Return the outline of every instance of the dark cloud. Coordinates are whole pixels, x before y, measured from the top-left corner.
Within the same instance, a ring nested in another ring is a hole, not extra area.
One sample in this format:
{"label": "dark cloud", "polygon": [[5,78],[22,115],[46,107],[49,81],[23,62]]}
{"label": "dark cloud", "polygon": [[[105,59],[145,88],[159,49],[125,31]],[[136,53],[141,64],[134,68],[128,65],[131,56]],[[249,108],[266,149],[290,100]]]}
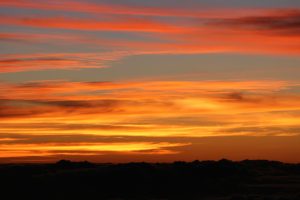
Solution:
{"label": "dark cloud", "polygon": [[213,119],[208,119],[206,115],[206,117],[200,116],[181,116],[177,117],[157,117],[145,118],[135,119],[135,121],[128,121],[126,122],[130,124],[149,125],[153,124],[158,125],[166,125],[177,126],[175,125],[184,126],[216,126],[229,124],[229,122],[225,122],[221,120],[223,119],[218,119],[217,117]]}
{"label": "dark cloud", "polygon": [[102,108],[111,109],[116,107],[119,105],[125,104],[131,101],[122,100],[110,99],[105,99],[101,100],[26,100],[22,101],[18,100],[14,102],[26,103],[30,103],[36,105],[44,105],[61,107],[68,108]]}
{"label": "dark cloud", "polygon": [[271,31],[271,33],[277,34],[300,35],[300,10],[298,9],[292,10],[288,10],[278,10],[275,12],[264,15],[256,16],[249,16],[236,18],[226,19],[222,19],[208,23],[211,25],[218,25],[225,26],[229,28],[238,28],[254,30],[259,31]]}
{"label": "dark cloud", "polygon": [[226,95],[226,99],[237,101],[241,101],[245,100],[245,97],[243,93],[237,92],[232,92],[234,93],[230,93]]}
{"label": "dark cloud", "polygon": [[96,112],[99,113],[122,112],[122,106],[127,104],[134,103],[134,102],[123,100],[106,99],[102,100],[69,100],[54,101],[46,100],[18,100],[0,99],[0,118],[23,117],[27,117],[36,115],[41,114],[48,114],[58,112],[68,114],[66,113],[80,111],[90,113]]}
{"label": "dark cloud", "polygon": [[284,135],[300,135],[300,126],[291,126],[287,127],[281,126],[245,126],[243,127],[239,127],[235,128],[227,129],[222,130],[222,132],[233,133],[248,133],[260,135],[267,135],[271,136]]}
{"label": "dark cloud", "polygon": [[46,62],[46,63],[50,61],[72,61],[69,59],[58,58],[52,57],[46,57],[42,58],[35,58],[19,59],[8,59],[0,60],[0,64],[8,64],[25,63],[29,62],[27,63],[36,62]]}
{"label": "dark cloud", "polygon": [[221,100],[223,101],[223,100],[232,102],[245,103],[261,103],[265,101],[266,100],[268,100],[268,103],[272,98],[273,100],[273,97],[265,96],[260,96],[248,94],[241,92],[231,92],[233,93],[228,93],[223,96],[220,97]]}
{"label": "dark cloud", "polygon": [[[0,105],[2,108],[0,111],[0,118],[10,117],[27,116],[31,116],[39,114],[48,114],[59,113],[67,115],[70,114],[86,114],[117,113],[126,113],[135,112],[135,108],[143,108],[148,106],[155,107],[163,107],[174,106],[174,104],[170,102],[151,100],[125,100],[116,98],[116,99],[87,100],[40,100],[36,99],[30,100],[0,99]],[[36,87],[33,85],[29,85],[29,87]]]}
{"label": "dark cloud", "polygon": [[73,130],[81,131],[86,130],[106,130],[104,131],[117,130],[129,131],[132,130],[139,130],[152,129],[148,127],[137,126],[131,125],[124,125],[104,124],[90,124],[88,123],[84,124],[80,124],[60,123],[15,123],[13,124],[1,124],[1,128],[6,129],[22,129],[29,130],[27,129],[36,130],[40,130],[59,131],[68,130],[72,131]]}
{"label": "dark cloud", "polygon": [[[0,144],[33,144],[62,143],[118,143],[141,142],[151,142],[155,143],[160,142],[183,143],[197,143],[213,139],[214,138],[227,138],[222,136],[218,137],[190,137],[160,136],[125,136],[111,135],[107,136],[103,135],[83,134],[62,134],[58,133],[56,134],[30,135],[25,132],[22,134],[6,134],[0,132],[0,140],[4,138],[9,138],[12,140],[6,140],[0,141]],[[227,136],[230,138],[233,136]]]}
{"label": "dark cloud", "polygon": [[42,113],[45,112],[37,109],[27,108],[19,108],[11,106],[1,105],[0,106],[0,119],[3,118],[17,118],[22,117],[20,118],[34,116]]}
{"label": "dark cloud", "polygon": [[263,94],[256,94],[249,92],[228,92],[230,93],[223,94],[217,97],[219,101],[223,102],[223,101],[227,102],[236,103],[242,105],[249,105],[262,106],[275,105],[283,101],[279,100],[283,97],[278,93]]}

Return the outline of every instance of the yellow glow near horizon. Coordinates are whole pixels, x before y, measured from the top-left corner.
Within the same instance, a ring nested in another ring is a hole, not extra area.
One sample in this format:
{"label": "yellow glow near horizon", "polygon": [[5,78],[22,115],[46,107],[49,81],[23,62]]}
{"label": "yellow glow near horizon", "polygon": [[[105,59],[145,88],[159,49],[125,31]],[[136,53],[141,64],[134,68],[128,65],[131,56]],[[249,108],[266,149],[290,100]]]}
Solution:
{"label": "yellow glow near horizon", "polygon": [[[62,83],[62,85],[55,83],[53,87],[58,87],[59,95],[52,91],[41,98],[35,95],[42,89],[43,85],[21,89],[22,87],[15,86],[18,90],[8,95],[13,100],[7,100],[3,107],[3,116],[0,125],[0,133],[3,137],[0,141],[0,150],[5,152],[1,157],[21,157],[25,155],[38,156],[53,156],[62,154],[75,156],[86,155],[104,155],[114,152],[121,154],[125,152],[129,153],[138,152],[145,155],[152,151],[153,155],[173,154],[181,152],[171,149],[177,149],[192,143],[170,142],[164,142],[176,137],[189,138],[221,137],[236,136],[297,136],[297,126],[299,125],[300,117],[297,113],[300,109],[299,101],[300,95],[290,95],[280,91],[288,89],[288,83],[276,82],[238,82],[198,82],[200,83],[180,81],[162,83],[160,88],[158,82],[148,82],[126,83],[116,85],[108,83],[104,86],[112,90],[111,94],[105,97],[95,94],[93,100],[87,99],[83,101],[82,96],[83,89],[79,91],[79,99],[77,99],[78,88],[73,86],[68,89],[65,85],[75,85],[88,91],[92,88],[92,90],[101,89],[101,85],[97,86],[84,83]],[[93,137],[100,137],[113,138],[117,137],[126,138],[126,142],[120,143],[108,140],[108,143],[93,142]],[[143,89],[142,97],[139,98],[140,93],[135,90],[140,85]],[[142,138],[140,142],[131,141],[130,137]],[[230,87],[239,86],[239,91],[231,91]],[[53,143],[57,138],[62,138],[59,142]],[[117,93],[120,87],[125,91]],[[47,83],[45,87],[50,87],[52,83]],[[78,138],[76,142],[72,142],[72,138]],[[156,142],[143,142],[149,139]],[[28,105],[24,105],[21,101],[25,101]],[[160,143],[162,137],[164,141]],[[44,143],[39,142],[41,139]]]}

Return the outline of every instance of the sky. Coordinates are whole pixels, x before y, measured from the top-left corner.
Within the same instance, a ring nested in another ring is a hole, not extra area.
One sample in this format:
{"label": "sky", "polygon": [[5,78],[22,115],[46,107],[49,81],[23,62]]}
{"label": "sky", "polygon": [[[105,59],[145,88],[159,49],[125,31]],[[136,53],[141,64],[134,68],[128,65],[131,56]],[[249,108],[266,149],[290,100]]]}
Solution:
{"label": "sky", "polygon": [[150,0],[0,0],[0,162],[52,162],[60,159],[85,160],[96,162],[171,162],[177,160],[216,160],[224,158],[235,160],[252,159],[268,159],[294,163],[300,160],[300,0]]}

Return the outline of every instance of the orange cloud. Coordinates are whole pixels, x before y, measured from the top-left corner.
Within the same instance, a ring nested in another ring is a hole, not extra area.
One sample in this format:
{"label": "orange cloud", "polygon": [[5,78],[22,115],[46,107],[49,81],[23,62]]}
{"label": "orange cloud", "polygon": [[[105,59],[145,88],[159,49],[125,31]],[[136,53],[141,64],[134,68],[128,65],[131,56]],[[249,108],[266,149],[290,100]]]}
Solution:
{"label": "orange cloud", "polygon": [[164,147],[165,148],[184,146],[189,144],[177,143],[149,143],[144,142],[136,143],[129,142],[127,143],[71,143],[63,144],[65,143],[56,144],[43,144],[39,145],[35,144],[0,144],[0,151],[6,153],[0,155],[0,158],[11,157],[16,157],[39,156],[64,155],[97,155],[106,154],[109,152],[119,152],[123,154],[130,153],[143,153],[143,151],[152,151],[153,154],[168,153],[176,153],[171,151],[164,151]]}
{"label": "orange cloud", "polygon": [[[181,135],[198,136],[211,136],[231,134],[241,134],[241,132],[233,133],[225,130],[247,125],[259,127],[263,124],[267,126],[282,126],[284,122],[279,120],[280,115],[275,112],[286,112],[291,111],[295,112],[300,110],[299,104],[300,96],[296,94],[282,92],[290,87],[298,87],[298,84],[281,81],[216,82],[212,81],[194,82],[143,82],[111,83],[49,82],[33,83],[17,85],[5,84],[1,86],[0,116],[2,121],[0,132],[15,133],[29,132],[33,134],[76,134],[84,132],[99,135],[137,135],[148,136],[152,135],[163,136]],[[299,122],[298,117],[294,118],[287,114],[285,124],[290,126],[295,125]],[[206,122],[197,119],[207,117]],[[217,124],[223,124],[221,129]],[[59,124],[62,120],[65,124]],[[176,118],[179,124],[175,123]],[[257,134],[247,132],[247,134]],[[164,123],[160,122],[161,118]]]}
{"label": "orange cloud", "polygon": [[[125,82],[74,82],[52,81],[44,81],[40,82],[31,82],[20,84],[12,84],[4,83],[0,84],[1,98],[3,99],[18,100],[35,100],[33,99],[46,100],[60,98],[64,100],[100,100],[108,98],[103,95],[95,95],[91,92],[103,91],[108,91],[110,96],[117,96],[121,100],[129,100],[136,97],[141,98],[144,94],[146,98],[154,94],[166,93],[160,98],[168,97],[177,93],[180,97],[183,94],[218,94],[231,93],[232,89],[239,91],[266,92],[274,92],[290,88],[288,87],[298,86],[298,83],[290,83],[286,81],[199,81],[147,81]],[[90,92],[91,96],[86,94],[84,96],[80,95],[80,92]],[[13,95],[9,91],[16,91]]]}
{"label": "orange cloud", "polygon": [[218,27],[222,26],[223,28],[227,28],[232,29],[230,28],[245,30],[253,30],[265,34],[282,35],[293,36],[299,36],[299,27],[300,19],[299,21],[300,9],[290,9],[284,10],[278,10],[268,13],[257,15],[252,15],[248,16],[229,19],[221,19],[216,21],[212,23],[218,26]]}
{"label": "orange cloud", "polygon": [[[54,157],[59,155],[78,156],[88,156],[108,155],[112,153],[148,155],[181,154],[184,148],[191,148],[188,142],[177,142],[183,140],[192,140],[191,138],[242,136],[257,137],[297,137],[300,133],[300,106],[299,83],[284,81],[147,81],[125,82],[78,82],[52,81],[33,82],[18,84],[0,83],[0,149],[2,158],[37,156]],[[79,53],[53,53],[1,54],[0,73],[12,73],[22,71],[95,68],[109,67],[111,61],[115,61],[131,55],[156,54],[240,53],[245,54],[262,54],[300,56],[299,39],[299,10],[295,9],[272,10],[268,9],[203,9],[196,11],[172,8],[146,7],[67,1],[42,3],[23,0],[2,0],[0,5],[7,7],[56,11],[80,12],[89,13],[84,18],[72,17],[64,12],[58,18],[55,13],[47,12],[48,16],[1,15],[0,24],[7,26],[21,27],[24,33],[0,32],[0,40],[6,44],[17,44],[29,42],[39,47],[50,44],[58,49],[65,44],[72,46],[84,45],[94,47],[99,46],[103,52],[82,53],[85,48],[76,51]],[[100,38],[95,32],[111,31],[140,37]],[[57,34],[36,33],[42,29],[50,30]],[[105,138],[108,142],[99,141],[95,136]],[[230,147],[228,151],[237,151]],[[54,140],[59,137],[61,141]]]}
{"label": "orange cloud", "polygon": [[133,19],[129,18],[124,20],[125,19],[120,19],[116,21],[104,21],[89,19],[79,19],[63,17],[14,17],[2,15],[0,21],[1,24],[16,25],[33,27],[50,28],[64,29],[81,30],[87,30],[91,31],[95,30],[102,31],[127,31],[150,32],[174,32],[183,31],[183,29],[179,29],[178,27],[163,23],[156,22],[152,20],[140,19]]}
{"label": "orange cloud", "polygon": [[107,67],[108,62],[119,59],[128,54],[125,52],[104,52],[102,53],[70,53],[36,54],[32,54],[16,55],[18,54],[10,55],[4,55],[5,59],[0,60],[0,73],[16,72],[25,71],[47,70],[52,69],[71,69],[94,68],[102,68]]}
{"label": "orange cloud", "polygon": [[159,16],[189,17],[204,18],[229,17],[238,16],[242,16],[251,13],[260,13],[264,11],[260,9],[231,9],[227,8],[219,9],[213,9],[205,7],[196,8],[193,10],[181,8],[160,7],[156,7],[136,6],[138,5],[131,6],[120,4],[97,3],[78,1],[69,1],[65,0],[58,3],[49,1],[41,3],[39,2],[28,0],[3,0],[0,2],[0,6],[27,9],[49,10],[56,11],[62,11],[81,12],[95,14],[107,14],[130,15]]}
{"label": "orange cloud", "polygon": [[[265,10],[259,13],[253,12],[245,13],[241,16],[234,16],[228,17],[216,16],[215,18],[191,20],[189,18],[178,21],[164,20],[153,19],[149,17],[121,17],[115,16],[109,20],[105,18],[99,21],[97,17],[89,18],[78,18],[50,16],[46,17],[14,16],[2,15],[0,21],[1,24],[18,26],[31,27],[93,31],[129,31],[138,34],[142,37],[152,37],[153,41],[144,40],[140,41],[133,39],[122,39],[102,38],[80,34],[68,33],[70,34],[49,34],[1,33],[0,40],[8,42],[32,42],[50,44],[59,46],[60,44],[93,46],[98,45],[106,49],[107,53],[70,53],[35,55],[2,55],[0,62],[0,73],[7,73],[23,71],[43,70],[52,69],[72,69],[108,67],[111,60],[118,60],[124,57],[133,55],[154,54],[187,54],[220,53],[265,54],[275,55],[296,56],[300,55],[299,42],[299,31],[297,26],[299,11],[290,9],[282,9],[280,10]],[[22,4],[25,2],[16,2]],[[116,51],[111,49],[119,49]]]}
{"label": "orange cloud", "polygon": [[[98,20],[97,17],[90,18],[50,17],[37,16],[33,17],[27,16],[14,16],[2,15],[0,23],[8,25],[12,25],[56,29],[64,29],[94,31],[128,31],[144,35],[150,33],[153,38],[165,40],[147,42],[143,41],[128,40],[102,39],[95,37],[90,38],[83,35],[47,35],[39,34],[37,35],[9,33],[2,33],[0,36],[3,40],[27,41],[25,40],[33,41],[33,39],[38,42],[51,40],[51,43],[58,41],[72,42],[73,44],[100,45],[109,49],[113,48],[117,48],[127,53],[127,55],[154,54],[184,54],[207,53],[222,53],[266,54],[281,55],[299,55],[299,31],[297,27],[299,11],[290,9],[272,10],[265,9],[258,13],[254,9],[229,18],[225,16],[215,16],[215,18],[192,20],[187,19],[183,20],[171,21],[165,20],[163,21],[155,20],[149,17],[145,18],[137,17],[115,17],[110,20]],[[209,10],[208,13],[215,13]]]}
{"label": "orange cloud", "polygon": [[[181,38],[181,36],[176,37],[177,42],[167,43],[133,42],[135,41],[120,41],[116,40],[111,42],[109,40],[105,42],[101,40],[85,40],[82,38],[66,39],[73,44],[77,43],[94,45],[97,44],[110,48],[116,48],[121,50],[115,51],[110,51],[102,53],[64,53],[58,54],[6,55],[2,55],[3,58],[0,61],[0,73],[8,73],[24,71],[30,71],[56,69],[73,69],[100,68],[110,67],[110,62],[112,61],[119,60],[127,56],[149,54],[192,54],[215,53],[225,53],[264,54],[294,56],[299,55],[300,51],[297,47],[298,42],[290,38],[273,37],[269,38],[264,36],[258,36],[246,34],[243,36],[238,36],[237,32],[235,36],[230,36],[223,33],[219,33],[224,35],[217,38],[209,36],[203,36],[201,40],[194,35],[190,35],[190,38]],[[13,39],[22,40],[32,42],[32,39],[16,38],[12,38],[11,36],[8,38]],[[201,42],[206,39],[205,43]]]}

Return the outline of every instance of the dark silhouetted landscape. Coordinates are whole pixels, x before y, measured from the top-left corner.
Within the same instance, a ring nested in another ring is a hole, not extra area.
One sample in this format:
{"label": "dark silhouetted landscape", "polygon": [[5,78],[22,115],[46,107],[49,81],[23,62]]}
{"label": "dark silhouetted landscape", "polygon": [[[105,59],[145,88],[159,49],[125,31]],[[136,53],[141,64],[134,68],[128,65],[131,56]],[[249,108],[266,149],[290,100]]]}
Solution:
{"label": "dark silhouetted landscape", "polygon": [[109,199],[113,200],[130,199],[197,199],[242,200],[300,200],[300,164],[288,164],[275,161],[257,160],[247,160],[236,162],[223,159],[219,161],[205,161],[161,163],[96,164],[87,162],[72,162],[65,159],[53,164],[4,164],[0,165],[0,169],[1,191],[3,199],[53,199],[81,199],[85,200],[94,199]]}

